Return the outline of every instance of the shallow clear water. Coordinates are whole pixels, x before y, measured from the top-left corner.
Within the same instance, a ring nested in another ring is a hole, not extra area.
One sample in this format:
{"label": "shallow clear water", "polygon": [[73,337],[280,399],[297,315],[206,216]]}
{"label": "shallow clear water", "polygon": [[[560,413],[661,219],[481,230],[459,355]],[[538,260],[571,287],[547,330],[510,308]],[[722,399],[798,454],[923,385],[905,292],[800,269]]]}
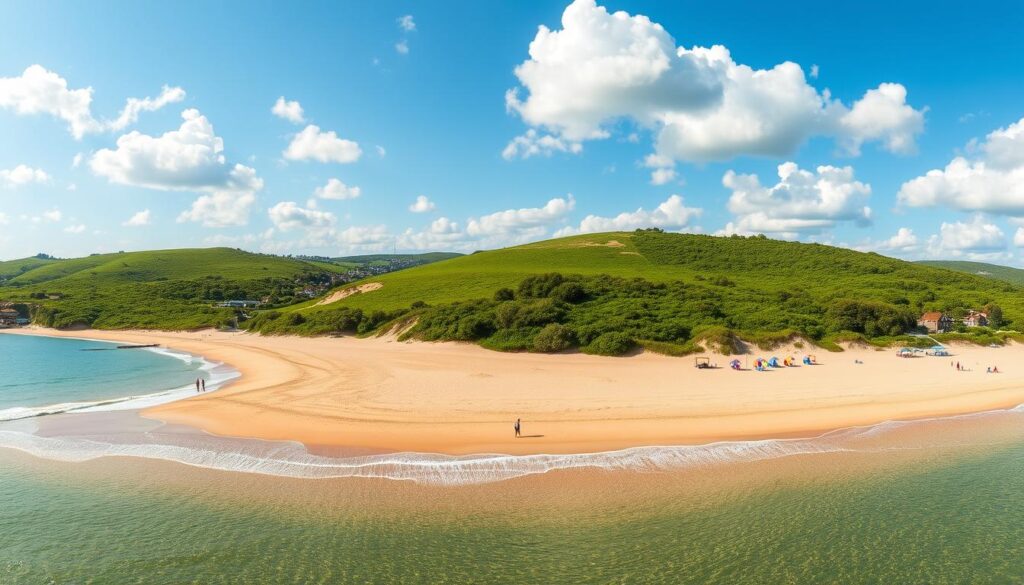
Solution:
{"label": "shallow clear water", "polygon": [[90,402],[152,393],[186,386],[205,373],[200,370],[203,361],[184,357],[180,359],[145,349],[115,350],[116,344],[93,341],[14,335],[0,335],[0,404],[0,412],[17,407],[35,407],[67,403]]}
{"label": "shallow clear water", "polygon": [[[576,483],[564,488],[573,510],[563,514],[518,503],[463,508],[451,488],[434,488],[421,493],[436,500],[430,505],[393,510],[348,505],[345,484],[336,493],[312,504],[286,505],[249,487],[233,498],[206,497],[205,487],[238,475],[216,474],[193,489],[157,489],[120,476],[81,482],[73,465],[38,468],[15,460],[0,477],[0,583],[724,583],[1024,583],[1024,442],[921,465],[902,466],[841,481],[773,482],[697,505],[683,496],[685,483],[654,497],[621,498],[616,504],[577,505],[591,496]],[[294,482],[295,490],[318,482]]]}

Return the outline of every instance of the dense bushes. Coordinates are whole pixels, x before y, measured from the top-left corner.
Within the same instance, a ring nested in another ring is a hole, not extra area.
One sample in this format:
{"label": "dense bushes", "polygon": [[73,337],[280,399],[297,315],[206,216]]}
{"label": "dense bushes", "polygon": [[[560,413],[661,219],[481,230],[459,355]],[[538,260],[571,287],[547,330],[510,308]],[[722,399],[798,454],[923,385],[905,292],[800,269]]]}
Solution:
{"label": "dense bushes", "polygon": [[834,332],[848,331],[862,333],[869,337],[890,336],[900,335],[916,326],[916,315],[907,308],[876,301],[866,301],[847,299],[840,299],[832,303],[825,315],[824,324],[827,329]]}

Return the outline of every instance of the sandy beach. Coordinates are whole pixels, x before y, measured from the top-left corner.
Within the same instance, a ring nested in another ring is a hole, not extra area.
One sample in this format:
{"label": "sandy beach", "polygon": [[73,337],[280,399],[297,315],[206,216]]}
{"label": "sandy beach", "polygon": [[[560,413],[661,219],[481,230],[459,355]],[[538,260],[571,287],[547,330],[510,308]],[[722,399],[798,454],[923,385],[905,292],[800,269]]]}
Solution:
{"label": "sandy beach", "polygon": [[[402,342],[390,339],[268,337],[228,332],[72,331],[25,329],[5,333],[78,337],[136,343],[156,343],[229,364],[242,372],[242,378],[221,391],[147,409],[143,416],[196,427],[218,435],[300,441],[315,451],[329,453],[340,450],[411,451],[459,454],[492,452],[513,454],[592,452],[646,445],[693,444],[732,439],[808,436],[832,429],[899,419],[921,418],[1009,407],[1024,403],[1024,370],[1012,367],[1024,359],[1024,347],[1015,344],[1001,348],[955,346],[952,357],[897,358],[892,350],[853,348],[838,354],[814,349],[819,364],[760,372],[728,370],[729,356],[709,356],[721,369],[696,370],[693,358],[675,358],[646,353],[621,359],[574,354],[511,354],[492,352],[469,344]],[[806,350],[789,348],[763,353],[764,357],[794,355]],[[515,439],[511,425],[517,417],[523,420],[523,438]],[[985,373],[990,365],[998,365],[1000,374]],[[950,362],[958,362],[968,371],[957,371]],[[753,356],[738,356],[741,362],[753,362]]]}

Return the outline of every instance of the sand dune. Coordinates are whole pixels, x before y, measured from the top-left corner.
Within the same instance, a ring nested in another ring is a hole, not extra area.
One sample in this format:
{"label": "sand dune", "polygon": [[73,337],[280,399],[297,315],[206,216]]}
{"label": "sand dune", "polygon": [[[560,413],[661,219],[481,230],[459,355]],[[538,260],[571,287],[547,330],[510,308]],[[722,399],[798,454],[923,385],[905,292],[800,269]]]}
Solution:
{"label": "sand dune", "polygon": [[[953,358],[898,359],[891,350],[854,349],[841,353],[816,352],[820,365],[756,372],[727,370],[728,357],[712,356],[722,369],[696,370],[693,359],[644,354],[624,359],[571,354],[550,355],[496,353],[467,344],[399,342],[393,338],[359,339],[276,337],[208,331],[184,333],[32,330],[21,332],[162,344],[231,364],[242,371],[243,378],[222,391],[148,409],[144,416],[196,426],[216,434],[301,441],[319,450],[349,447],[386,451],[553,453],[598,451],[642,445],[700,443],[714,440],[807,435],[838,427],[1000,408],[1024,403],[1024,367],[1024,346],[1000,348],[956,347]],[[522,417],[524,438],[513,438],[512,422]],[[998,365],[1003,374],[986,374],[988,365]],[[950,360],[972,370],[957,372]],[[767,353],[783,357],[785,350]]]}

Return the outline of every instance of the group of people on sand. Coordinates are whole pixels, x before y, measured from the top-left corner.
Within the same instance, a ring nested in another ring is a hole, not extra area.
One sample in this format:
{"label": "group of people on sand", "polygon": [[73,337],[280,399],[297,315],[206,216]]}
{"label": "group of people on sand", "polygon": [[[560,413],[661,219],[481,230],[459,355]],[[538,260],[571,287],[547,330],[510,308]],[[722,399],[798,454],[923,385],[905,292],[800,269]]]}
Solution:
{"label": "group of people on sand", "polygon": [[[951,366],[955,367],[957,371],[966,372],[964,371],[969,371],[967,367],[963,365],[958,361],[951,361]],[[986,368],[986,373],[1001,373],[997,366],[991,366]]]}
{"label": "group of people on sand", "polygon": [[205,379],[201,378],[197,378],[195,382],[196,390],[197,393],[204,392],[206,391]]}

